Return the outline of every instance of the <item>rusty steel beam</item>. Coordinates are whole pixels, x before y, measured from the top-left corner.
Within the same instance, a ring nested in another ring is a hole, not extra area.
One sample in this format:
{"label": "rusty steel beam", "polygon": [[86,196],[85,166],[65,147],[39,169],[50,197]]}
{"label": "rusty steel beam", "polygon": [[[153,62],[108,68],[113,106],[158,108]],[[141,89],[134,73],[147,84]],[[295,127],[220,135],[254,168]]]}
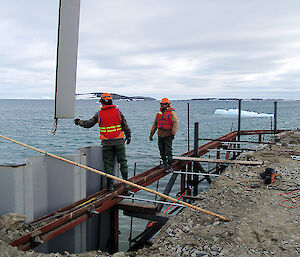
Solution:
{"label": "rusty steel beam", "polygon": [[[31,232],[10,243],[11,246],[19,246],[25,244],[29,242],[32,235],[38,231],[42,232],[40,238],[45,242],[60,234],[73,227],[74,220],[79,219],[80,223],[86,220],[84,215],[90,215],[90,210],[95,210],[101,212],[113,206],[116,202],[122,200],[118,198],[117,199],[118,193],[114,192],[109,194],[104,195],[102,198],[96,199],[87,205],[73,211],[73,209],[69,212],[64,214],[63,216],[56,219],[50,222],[43,226],[38,228]],[[33,222],[33,224],[37,224],[37,222]],[[24,250],[28,250],[26,246]],[[75,222],[75,225],[80,224]],[[80,205],[83,200],[80,201]],[[43,221],[40,218],[39,221]],[[48,217],[49,215],[44,216]],[[23,250],[23,246],[21,249]],[[74,204],[70,205],[73,206]]]}
{"label": "rusty steel beam", "polygon": [[[242,132],[241,130],[241,135],[253,135],[268,134],[274,134],[274,130],[243,130]],[[286,130],[277,130],[278,133],[285,131]]]}
{"label": "rusty steel beam", "polygon": [[119,245],[119,217],[118,208],[114,207],[112,207],[110,213],[110,227],[111,237],[109,249],[109,253],[112,254],[118,251]]}

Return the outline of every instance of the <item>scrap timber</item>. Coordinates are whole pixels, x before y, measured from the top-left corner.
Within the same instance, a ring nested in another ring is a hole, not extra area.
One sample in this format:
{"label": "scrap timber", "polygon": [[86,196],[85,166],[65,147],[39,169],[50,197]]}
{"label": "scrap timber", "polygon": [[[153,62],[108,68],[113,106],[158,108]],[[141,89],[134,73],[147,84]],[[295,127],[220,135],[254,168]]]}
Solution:
{"label": "scrap timber", "polygon": [[[81,223],[95,215],[97,215],[113,207],[123,209],[125,214],[134,217],[144,218],[159,221],[153,227],[153,231],[147,234],[146,239],[155,232],[156,233],[167,220],[165,217],[158,215],[164,205],[161,203],[157,206],[148,206],[144,205],[123,203],[124,197],[120,197],[125,193],[124,183],[120,183],[115,186],[115,191],[102,190],[79,201],[35,220],[29,223],[31,231],[10,243],[10,245],[15,246],[22,250],[28,250],[48,241]],[[203,145],[185,153],[179,157],[174,158],[173,167],[174,170],[180,170],[184,173],[191,168],[192,161],[199,161],[199,157],[204,155],[214,149],[219,149],[224,145],[224,141],[228,141],[234,144],[238,134],[235,130],[215,140],[213,140]],[[156,166],[129,179],[129,181],[138,185],[145,187],[157,181],[163,177],[169,174],[164,168],[162,169]],[[191,175],[181,174],[181,192],[187,192],[191,197],[185,197],[185,199],[192,200],[191,189],[188,185],[193,185],[194,189],[194,198],[197,193],[197,187],[199,182],[198,175],[191,177]],[[241,131],[241,135],[259,135],[260,140],[262,134],[273,134],[273,130],[258,130],[254,131]],[[230,151],[228,151],[224,160],[219,159],[221,154],[217,153],[217,158],[209,162],[230,164],[238,162],[233,160],[229,160]],[[164,194],[169,194],[178,174],[173,173],[164,191]],[[210,174],[198,163],[194,163],[194,170],[203,173]],[[141,188],[132,187],[130,189],[134,194]],[[258,165],[262,163],[247,162],[246,165]],[[210,177],[204,175],[204,179],[211,183]],[[116,237],[117,237],[118,229],[116,229]],[[161,199],[163,202],[167,199]],[[117,245],[115,245],[115,250],[117,249]],[[191,182],[196,179],[196,182]],[[115,243],[117,244],[117,238]]]}

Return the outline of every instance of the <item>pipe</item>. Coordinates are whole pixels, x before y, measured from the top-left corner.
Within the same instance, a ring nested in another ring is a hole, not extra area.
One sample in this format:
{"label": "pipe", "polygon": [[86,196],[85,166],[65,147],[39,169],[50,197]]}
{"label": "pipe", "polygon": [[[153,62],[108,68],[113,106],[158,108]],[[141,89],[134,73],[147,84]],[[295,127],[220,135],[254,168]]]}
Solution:
{"label": "pipe", "polygon": [[174,173],[188,175],[196,175],[209,176],[213,176],[217,177],[220,175],[216,174],[212,174],[202,173],[188,172],[174,171],[172,172]]}
{"label": "pipe", "polygon": [[125,199],[140,201],[142,201],[156,203],[160,203],[169,205],[173,206],[174,205],[182,207],[184,207],[184,205],[182,204],[177,203],[178,201],[178,200],[174,198],[175,201],[172,203],[165,202],[163,201],[155,200],[151,200],[142,198],[138,198],[129,196],[125,196],[121,195],[122,196],[118,196]]}
{"label": "pipe", "polygon": [[220,215],[206,210],[193,205],[182,201],[177,200],[174,198],[163,194],[145,187],[139,185],[131,182],[112,175],[96,169],[83,165],[53,154],[44,151],[34,147],[25,144],[15,140],[9,138],[2,135],[0,135],[0,137],[7,140],[36,151],[46,155],[60,160],[68,163],[85,169],[101,175],[121,182],[129,185],[130,186],[135,187],[148,192],[153,193],[170,201],[185,205],[185,206],[199,211],[207,214],[213,216],[220,218],[220,219],[225,221],[229,221],[230,220]]}

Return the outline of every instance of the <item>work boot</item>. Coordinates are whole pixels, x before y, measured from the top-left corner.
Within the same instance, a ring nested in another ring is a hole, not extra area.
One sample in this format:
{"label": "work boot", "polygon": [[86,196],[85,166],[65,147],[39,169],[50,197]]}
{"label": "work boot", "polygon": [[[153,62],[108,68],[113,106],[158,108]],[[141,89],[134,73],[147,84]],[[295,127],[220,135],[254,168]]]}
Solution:
{"label": "work boot", "polygon": [[162,162],[159,166],[160,169],[165,168],[167,168],[168,164],[167,165],[167,160],[164,160],[163,158],[163,164]]}
{"label": "work boot", "polygon": [[167,171],[171,173],[172,171],[173,173],[173,169],[172,166],[173,160],[171,159],[172,160],[168,160],[168,170]]}

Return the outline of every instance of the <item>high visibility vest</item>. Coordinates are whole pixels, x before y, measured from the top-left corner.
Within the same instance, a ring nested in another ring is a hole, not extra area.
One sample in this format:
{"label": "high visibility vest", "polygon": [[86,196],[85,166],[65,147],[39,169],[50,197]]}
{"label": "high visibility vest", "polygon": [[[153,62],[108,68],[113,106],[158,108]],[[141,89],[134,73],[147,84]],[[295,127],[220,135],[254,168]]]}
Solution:
{"label": "high visibility vest", "polygon": [[100,130],[100,139],[102,140],[109,139],[124,138],[124,134],[121,127],[121,119],[119,109],[114,105],[105,105],[100,109],[99,114],[98,122]]}
{"label": "high visibility vest", "polygon": [[173,108],[169,108],[163,113],[160,111],[158,112],[157,117],[157,128],[162,129],[167,129],[171,130],[172,128],[171,116],[171,112],[175,110]]}

